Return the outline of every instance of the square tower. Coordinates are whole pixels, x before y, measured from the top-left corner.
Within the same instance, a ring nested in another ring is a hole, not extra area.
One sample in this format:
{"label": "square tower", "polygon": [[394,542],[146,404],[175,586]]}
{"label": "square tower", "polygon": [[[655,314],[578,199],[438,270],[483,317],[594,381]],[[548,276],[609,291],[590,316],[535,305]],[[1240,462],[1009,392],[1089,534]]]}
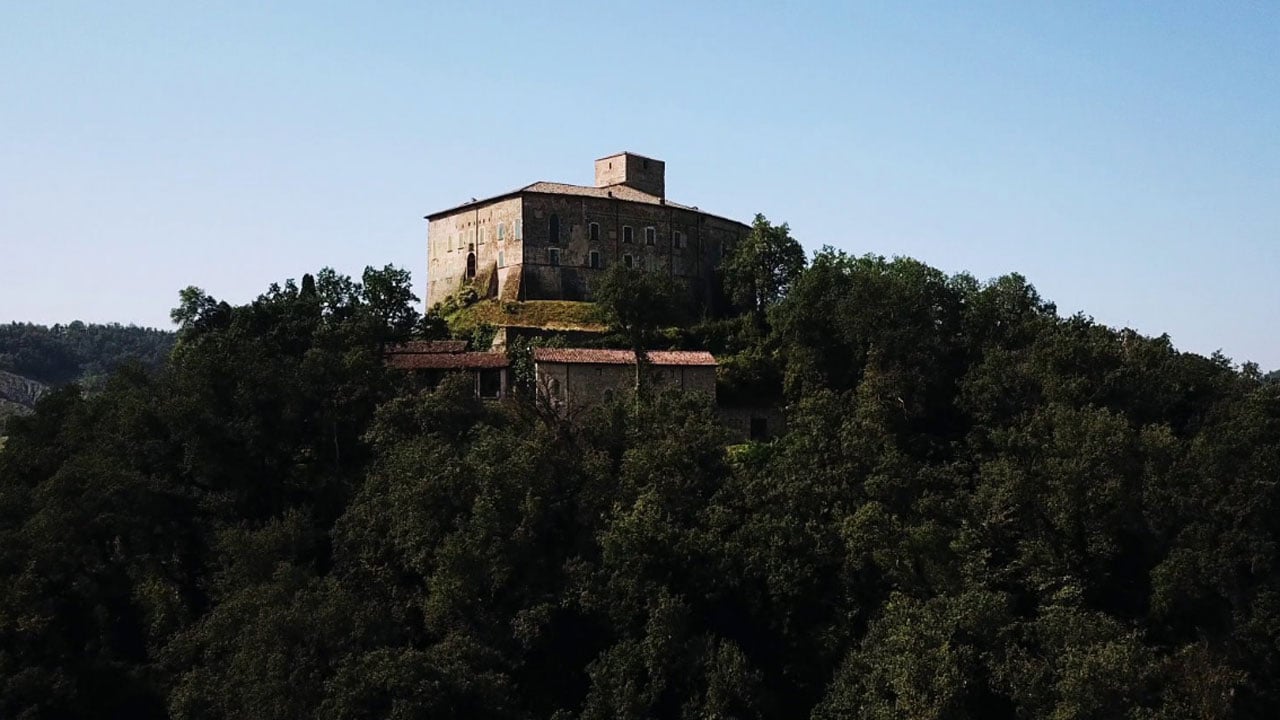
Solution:
{"label": "square tower", "polygon": [[616,185],[624,185],[661,198],[665,198],[665,162],[628,152],[622,152],[595,160],[595,186],[601,188]]}

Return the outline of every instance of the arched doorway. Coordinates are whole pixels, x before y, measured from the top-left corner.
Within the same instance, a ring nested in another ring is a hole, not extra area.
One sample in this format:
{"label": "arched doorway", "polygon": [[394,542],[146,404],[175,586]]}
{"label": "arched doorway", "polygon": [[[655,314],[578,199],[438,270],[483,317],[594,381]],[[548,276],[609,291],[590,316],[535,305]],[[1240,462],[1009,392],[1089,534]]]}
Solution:
{"label": "arched doorway", "polygon": [[474,278],[476,274],[476,257],[474,253],[469,253],[467,258],[466,275],[468,279]]}

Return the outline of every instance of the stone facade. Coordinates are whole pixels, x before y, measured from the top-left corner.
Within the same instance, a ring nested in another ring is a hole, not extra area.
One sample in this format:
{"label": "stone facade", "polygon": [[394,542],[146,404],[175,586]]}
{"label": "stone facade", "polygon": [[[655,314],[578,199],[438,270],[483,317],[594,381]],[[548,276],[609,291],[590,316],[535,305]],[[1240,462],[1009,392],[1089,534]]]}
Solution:
{"label": "stone facade", "polygon": [[472,202],[428,216],[428,307],[468,286],[475,287],[480,296],[516,300],[591,300],[591,283],[613,264],[622,263],[669,275],[686,292],[695,309],[715,309],[720,301],[716,269],[729,248],[750,230],[745,224],[665,200],[665,163],[626,152],[596,161],[596,187],[539,182],[501,196]]}
{"label": "stone facade", "polygon": [[[539,348],[534,350],[535,378],[538,393],[568,415],[634,392],[635,356],[631,351],[620,350]],[[649,387],[658,392],[671,389],[704,395],[708,403],[714,403],[716,363],[710,353],[695,351],[655,351],[650,353],[647,380]]]}

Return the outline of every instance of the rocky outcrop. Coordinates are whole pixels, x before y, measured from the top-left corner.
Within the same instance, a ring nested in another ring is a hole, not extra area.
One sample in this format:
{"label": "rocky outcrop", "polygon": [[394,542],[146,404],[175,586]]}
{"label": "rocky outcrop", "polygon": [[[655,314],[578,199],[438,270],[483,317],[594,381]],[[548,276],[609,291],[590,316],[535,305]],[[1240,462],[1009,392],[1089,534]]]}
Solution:
{"label": "rocky outcrop", "polygon": [[8,416],[24,414],[30,411],[38,400],[49,389],[45,385],[25,377],[8,372],[0,370],[0,427]]}

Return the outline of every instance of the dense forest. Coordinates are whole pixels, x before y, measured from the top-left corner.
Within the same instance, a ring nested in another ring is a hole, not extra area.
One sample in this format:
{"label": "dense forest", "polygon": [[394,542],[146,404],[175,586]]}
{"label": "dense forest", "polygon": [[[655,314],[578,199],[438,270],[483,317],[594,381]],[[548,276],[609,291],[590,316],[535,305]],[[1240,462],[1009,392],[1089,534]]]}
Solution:
{"label": "dense forest", "polygon": [[174,333],[135,326],[88,324],[77,321],[66,325],[45,326],[31,323],[11,323],[0,326],[0,435],[4,434],[7,417],[27,413],[50,386],[59,386],[74,382],[89,390],[100,387],[114,370],[126,363],[137,363],[152,370],[163,363],[173,345]]}
{"label": "dense forest", "polygon": [[136,362],[153,369],[163,363],[174,343],[174,333],[148,328],[115,324],[88,324],[77,321],[64,325],[45,326],[29,323],[0,324],[0,370],[23,376],[49,386],[60,386],[74,381],[82,384],[97,385],[122,364]]}
{"label": "dense forest", "polygon": [[326,271],[272,288],[249,304],[234,307],[191,287],[173,314],[181,330],[167,365],[123,367],[92,395],[72,386],[48,393],[32,416],[14,420],[0,459],[0,718],[897,718],[901,720],[1280,717],[1280,388],[1252,367],[1176,351],[1167,339],[1106,328],[1082,316],[1063,317],[1022,277],[949,276],[919,262],[821,250],[807,260],[785,231],[762,220],[726,268],[726,293],[740,313],[668,332],[616,302],[609,319],[628,342],[708,347],[721,358],[725,392],[772,395],[787,405],[787,432],[768,443],[728,446],[712,412],[697,398],[642,394],[567,423],[529,397],[483,404],[458,382],[428,392],[383,366],[383,345],[439,328],[417,313],[407,272],[369,269],[358,281]]}

